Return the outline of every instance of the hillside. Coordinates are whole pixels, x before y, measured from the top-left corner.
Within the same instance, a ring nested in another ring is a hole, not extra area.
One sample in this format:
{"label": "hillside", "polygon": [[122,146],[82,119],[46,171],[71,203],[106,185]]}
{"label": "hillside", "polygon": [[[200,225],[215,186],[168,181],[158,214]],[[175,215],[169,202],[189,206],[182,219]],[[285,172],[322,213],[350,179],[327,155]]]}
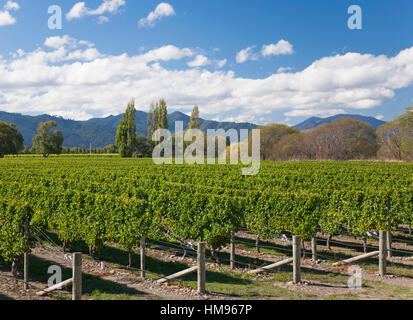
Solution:
{"label": "hillside", "polygon": [[382,125],[386,123],[386,122],[377,119],[373,117],[364,116],[360,115],[348,114],[339,114],[341,115],[337,115],[326,118],[312,117],[299,124],[293,127],[298,129],[301,131],[307,130],[315,128],[324,124],[333,122],[335,120],[342,118],[350,118],[366,122],[372,125],[375,130],[376,130]]}
{"label": "hillside", "polygon": [[[87,121],[76,121],[48,115],[32,116],[14,113],[9,113],[0,111],[0,120],[9,123],[13,123],[17,125],[24,138],[24,144],[28,147],[32,147],[32,139],[37,133],[37,127],[39,123],[52,120],[57,122],[59,131],[62,131],[65,140],[64,147],[75,147],[83,145],[87,147],[91,144],[94,147],[102,147],[115,143],[116,130],[122,118],[122,115],[112,116],[104,118],[93,118]],[[233,128],[239,131],[241,129],[253,129],[258,126],[248,123],[220,122],[200,119],[202,130],[213,129],[222,129],[226,130]],[[175,126],[175,121],[183,121],[186,129],[190,120],[190,117],[180,112],[174,112],[168,115],[169,128],[173,131]],[[147,118],[147,112],[137,111],[135,120],[138,134],[147,134],[147,128],[146,124]]]}

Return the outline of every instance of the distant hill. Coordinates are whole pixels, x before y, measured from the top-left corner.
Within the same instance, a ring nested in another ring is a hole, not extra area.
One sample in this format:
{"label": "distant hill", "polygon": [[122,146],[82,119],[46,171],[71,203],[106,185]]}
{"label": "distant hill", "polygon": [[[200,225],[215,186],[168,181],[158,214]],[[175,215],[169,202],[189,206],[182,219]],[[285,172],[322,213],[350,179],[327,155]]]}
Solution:
{"label": "distant hill", "polygon": [[[0,120],[9,123],[13,123],[17,125],[24,138],[24,145],[28,147],[32,147],[32,139],[37,133],[37,128],[39,123],[53,120],[57,122],[58,128],[64,134],[64,147],[76,147],[84,145],[88,148],[91,143],[93,147],[100,147],[115,143],[116,130],[122,118],[122,115],[112,116],[104,118],[93,118],[87,121],[76,121],[48,115],[31,116],[14,113],[9,113],[0,111]],[[239,131],[241,129],[247,129],[252,130],[258,126],[248,123],[220,122],[200,119],[202,130],[213,129],[222,129],[226,130],[233,128]],[[168,115],[169,129],[174,132],[175,126],[175,121],[184,121],[184,129],[187,129],[190,117],[180,112],[174,112]],[[147,135],[147,130],[146,122],[147,120],[147,112],[137,111],[135,121],[137,128],[137,133]]]}
{"label": "distant hill", "polygon": [[350,118],[366,122],[372,125],[375,130],[376,130],[382,125],[386,123],[386,122],[377,119],[373,117],[363,116],[359,115],[343,114],[339,114],[341,115],[337,115],[326,118],[312,117],[299,124],[293,127],[298,129],[301,131],[312,129],[327,123],[330,123],[338,119],[343,118]]}

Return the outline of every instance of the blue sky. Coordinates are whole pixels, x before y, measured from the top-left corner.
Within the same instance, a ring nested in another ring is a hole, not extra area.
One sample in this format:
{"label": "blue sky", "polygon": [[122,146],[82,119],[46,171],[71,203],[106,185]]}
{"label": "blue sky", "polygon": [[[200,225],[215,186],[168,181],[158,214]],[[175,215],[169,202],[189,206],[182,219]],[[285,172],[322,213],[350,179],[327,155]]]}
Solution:
{"label": "blue sky", "polygon": [[[164,2],[144,0],[84,0],[83,7],[78,1],[60,0],[0,0],[0,78],[0,110],[31,114],[48,113],[79,119],[121,113],[130,97],[135,98],[138,109],[145,110],[153,99],[166,98],[170,110],[189,112],[193,104],[198,104],[204,118],[222,120],[247,121],[259,123],[278,122],[295,124],[311,116],[326,116],[338,113],[356,113],[391,120],[413,103],[413,44],[413,2],[409,0],[355,0],[351,1],[303,0],[282,1],[278,0],[181,0]],[[50,5],[59,5],[63,12],[62,30],[49,30],[47,23],[50,16],[47,11]],[[362,10],[362,30],[350,30],[347,25],[349,5],[359,5]],[[247,52],[243,60],[238,53]],[[144,20],[152,12],[152,19]]]}

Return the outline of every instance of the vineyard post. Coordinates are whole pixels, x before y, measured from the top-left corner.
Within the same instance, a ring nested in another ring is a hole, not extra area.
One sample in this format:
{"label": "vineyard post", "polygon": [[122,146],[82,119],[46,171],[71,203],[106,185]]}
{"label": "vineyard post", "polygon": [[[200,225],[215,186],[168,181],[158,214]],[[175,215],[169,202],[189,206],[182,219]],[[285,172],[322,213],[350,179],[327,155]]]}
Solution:
{"label": "vineyard post", "polygon": [[[26,292],[29,288],[29,251],[28,251],[24,253],[24,290],[26,290]],[[29,218],[26,218],[25,225],[25,237],[27,242],[29,242],[29,222],[30,224]]]}
{"label": "vineyard post", "polygon": [[146,249],[146,238],[144,237],[142,237],[140,243],[140,261],[141,277],[144,279],[146,275],[145,269],[146,269],[145,253]]}
{"label": "vineyard post", "polygon": [[386,238],[387,253],[387,257],[388,259],[392,258],[392,235],[391,231],[387,231],[386,234],[386,236],[387,240]]}
{"label": "vineyard post", "polygon": [[73,275],[72,296],[72,300],[81,300],[82,298],[82,254],[80,253],[74,253],[73,256],[73,269],[72,271]]}
{"label": "vineyard post", "polygon": [[197,272],[198,272],[197,276],[197,280],[198,294],[205,294],[206,271],[205,260],[205,251],[206,243],[204,242],[199,242],[198,245],[197,260],[198,268]]}
{"label": "vineyard post", "polygon": [[293,236],[293,283],[296,284],[301,282],[301,276],[300,272],[301,266],[301,255],[300,240],[301,242],[300,236]]}
{"label": "vineyard post", "polygon": [[235,231],[233,228],[231,232],[230,250],[230,267],[233,271],[235,268]]}
{"label": "vineyard post", "polygon": [[317,262],[317,240],[316,236],[313,236],[311,240],[312,250],[312,260],[313,262]]}
{"label": "vineyard post", "polygon": [[386,224],[388,229],[386,234],[387,240],[386,238],[387,252],[387,257],[389,260],[392,256],[392,235],[390,227],[391,226],[390,217],[390,204],[391,203],[387,202],[386,207],[386,215],[387,219],[386,220]]}
{"label": "vineyard post", "polygon": [[386,242],[387,232],[382,230],[380,230],[379,233],[379,252],[380,250],[379,257],[379,275],[383,277],[386,273],[386,250],[387,252]]}
{"label": "vineyard post", "polygon": [[26,292],[29,288],[29,254],[30,253],[26,252],[24,254],[24,290],[26,290]]}

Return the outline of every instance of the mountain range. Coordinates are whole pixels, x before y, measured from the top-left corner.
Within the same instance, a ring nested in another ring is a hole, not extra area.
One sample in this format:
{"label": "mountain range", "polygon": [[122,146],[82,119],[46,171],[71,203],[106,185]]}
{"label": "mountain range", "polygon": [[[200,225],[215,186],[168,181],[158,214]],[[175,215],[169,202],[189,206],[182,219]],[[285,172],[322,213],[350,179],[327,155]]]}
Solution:
{"label": "mountain range", "polygon": [[326,118],[312,117],[297,125],[293,127],[301,131],[313,129],[324,124],[329,123],[341,118],[350,118],[369,123],[376,130],[382,125],[386,123],[386,122],[377,119],[373,117],[351,114],[341,114]]}
{"label": "mountain range", "polygon": [[[112,116],[104,118],[93,118],[86,121],[80,121],[70,120],[59,117],[48,115],[31,116],[15,113],[11,113],[0,111],[0,121],[10,123],[14,123],[19,129],[24,139],[24,146],[31,147],[33,138],[37,133],[37,127],[40,122],[52,121],[56,121],[58,125],[58,130],[62,131],[64,138],[64,147],[90,146],[102,148],[110,144],[114,144],[116,132],[118,126],[123,117],[122,115]],[[200,119],[201,126],[201,130],[205,131],[209,129],[235,129],[239,132],[240,129],[246,129],[250,130],[255,129],[257,125],[249,123],[221,122]],[[187,129],[191,118],[184,113],[176,111],[168,115],[168,120],[169,128],[174,132],[176,120],[184,122],[184,129]],[[147,112],[136,111],[135,121],[138,134],[147,135]]]}
{"label": "mountain range", "polygon": [[[101,148],[110,144],[114,144],[117,127],[122,119],[122,115],[112,116],[104,118],[93,118],[86,121],[81,121],[71,120],[49,115],[32,116],[15,113],[11,113],[0,111],[0,120],[9,123],[14,123],[18,127],[24,138],[24,143],[26,147],[31,147],[33,138],[37,133],[37,127],[40,122],[52,121],[56,121],[58,125],[58,130],[62,131],[64,138],[64,147],[91,146]],[[367,117],[359,115],[336,115],[336,116],[325,118],[312,117],[294,127],[301,131],[308,130],[333,121],[339,118],[348,117],[370,123],[376,129],[385,122],[372,117]],[[209,129],[234,129],[238,130],[245,129],[251,130],[257,128],[257,125],[250,123],[220,122],[216,121],[200,119],[201,126],[201,130],[205,131]],[[168,115],[169,128],[173,131],[175,127],[175,121],[181,121],[184,123],[184,128],[187,129],[190,117],[181,112],[176,111]],[[147,130],[146,122],[148,113],[137,110],[135,120],[138,134],[147,135]]]}

